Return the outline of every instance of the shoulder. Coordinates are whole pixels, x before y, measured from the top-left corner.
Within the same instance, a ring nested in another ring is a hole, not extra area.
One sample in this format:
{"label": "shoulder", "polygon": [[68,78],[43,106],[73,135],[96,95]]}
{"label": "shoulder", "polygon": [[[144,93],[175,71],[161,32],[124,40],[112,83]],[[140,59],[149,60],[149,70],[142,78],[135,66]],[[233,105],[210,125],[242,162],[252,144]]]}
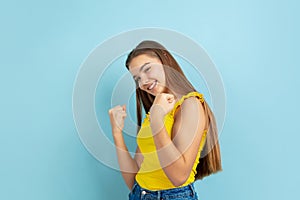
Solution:
{"label": "shoulder", "polygon": [[201,104],[201,102],[200,102],[198,97],[196,96],[191,96],[185,99],[184,100],[181,105],[182,108],[189,108],[197,106],[200,106]]}
{"label": "shoulder", "polygon": [[194,96],[189,96],[182,101],[176,110],[175,114],[174,115],[174,122],[172,132],[172,138],[175,138],[176,135],[181,135],[181,137],[179,136],[178,138],[186,137],[186,135],[194,133],[196,129],[197,131],[195,132],[201,132],[201,130],[205,128],[207,121],[204,106],[199,96],[193,95]]}
{"label": "shoulder", "polygon": [[202,103],[199,98],[198,96],[191,96],[189,97],[184,99],[178,107],[178,108],[175,113],[174,118],[178,118],[178,116],[195,117],[199,117],[199,114],[204,113],[204,109]]}
{"label": "shoulder", "polygon": [[203,103],[204,103],[204,99],[203,94],[200,93],[196,91],[192,91],[187,94],[182,96],[175,104],[173,109],[171,113],[173,117],[174,116],[175,118],[175,114],[178,109],[178,108],[182,107],[186,107],[187,109],[196,105],[200,106],[202,102]]}

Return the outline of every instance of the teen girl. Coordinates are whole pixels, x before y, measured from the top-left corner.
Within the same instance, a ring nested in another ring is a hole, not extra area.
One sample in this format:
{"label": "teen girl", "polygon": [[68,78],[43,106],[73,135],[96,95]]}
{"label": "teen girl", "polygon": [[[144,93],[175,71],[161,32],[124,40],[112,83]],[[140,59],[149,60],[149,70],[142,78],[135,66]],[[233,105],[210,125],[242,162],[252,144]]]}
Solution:
{"label": "teen girl", "polygon": [[[187,79],[180,67],[173,57],[165,47],[154,41],[143,41],[134,49],[129,54],[126,61],[126,67],[132,75],[136,84],[136,97],[137,119],[139,128],[137,136],[137,148],[134,158],[131,157],[125,144],[122,132],[126,115],[126,106],[117,106],[109,110],[111,126],[121,172],[125,182],[131,191],[129,194],[129,200],[144,199],[198,199],[193,183],[197,180],[221,170],[221,162],[216,123],[212,112],[201,93],[197,92],[192,85]],[[142,107],[147,115],[142,119]]]}

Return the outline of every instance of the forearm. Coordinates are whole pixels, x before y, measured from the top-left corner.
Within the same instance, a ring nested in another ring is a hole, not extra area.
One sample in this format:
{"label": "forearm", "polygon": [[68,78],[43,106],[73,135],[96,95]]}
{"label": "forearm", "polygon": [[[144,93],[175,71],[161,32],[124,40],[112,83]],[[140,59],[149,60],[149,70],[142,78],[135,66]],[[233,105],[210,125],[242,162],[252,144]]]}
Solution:
{"label": "forearm", "polygon": [[184,183],[187,178],[188,178],[190,171],[187,167],[185,159],[183,155],[177,148],[174,144],[169,136],[163,123],[163,121],[158,118],[157,118],[151,121],[151,128],[154,132],[154,136],[153,136],[157,151],[157,153],[161,166],[162,166],[165,173],[170,180],[175,186],[179,186]]}
{"label": "forearm", "polygon": [[135,176],[139,169],[137,164],[135,160],[133,159],[128,151],[127,147],[124,141],[123,135],[120,133],[118,134],[113,134],[114,136],[114,140],[116,147],[116,151],[118,159],[119,166],[124,180],[129,189],[131,189],[134,183]]}

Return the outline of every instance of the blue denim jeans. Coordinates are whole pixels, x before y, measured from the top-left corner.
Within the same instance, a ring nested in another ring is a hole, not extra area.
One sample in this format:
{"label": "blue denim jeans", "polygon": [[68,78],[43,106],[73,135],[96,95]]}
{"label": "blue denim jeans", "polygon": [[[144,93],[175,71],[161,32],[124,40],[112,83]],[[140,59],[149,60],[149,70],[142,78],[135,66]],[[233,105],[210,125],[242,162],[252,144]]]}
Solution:
{"label": "blue denim jeans", "polygon": [[195,191],[193,183],[183,187],[171,189],[153,191],[145,189],[139,186],[140,185],[136,182],[135,182],[131,191],[129,194],[129,200],[198,200],[197,194]]}

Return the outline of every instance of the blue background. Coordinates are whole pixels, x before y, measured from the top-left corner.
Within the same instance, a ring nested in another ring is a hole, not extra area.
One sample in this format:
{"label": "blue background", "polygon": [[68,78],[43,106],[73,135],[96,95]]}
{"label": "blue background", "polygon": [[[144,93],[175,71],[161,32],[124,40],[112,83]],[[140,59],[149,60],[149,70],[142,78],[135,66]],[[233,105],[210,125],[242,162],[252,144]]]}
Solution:
{"label": "blue background", "polygon": [[224,171],[196,183],[196,188],[201,199],[247,199],[299,199],[298,189],[300,182],[299,172],[300,164],[298,157],[299,149],[299,95],[299,30],[299,4],[296,0],[282,1],[260,0],[222,1],[182,1],[177,0],[117,1],[11,1],[0,2],[0,64],[1,68],[0,75],[0,134],[0,199],[60,200],[71,199],[125,199],[128,192],[119,172],[104,166],[86,151],[77,134],[72,113],[72,97],[73,85],[80,66],[92,49],[110,37],[124,31],[145,27],[160,27],[177,31],[193,39],[205,49],[216,65],[223,79],[227,98],[227,109],[225,125],[222,131],[220,140]]}

